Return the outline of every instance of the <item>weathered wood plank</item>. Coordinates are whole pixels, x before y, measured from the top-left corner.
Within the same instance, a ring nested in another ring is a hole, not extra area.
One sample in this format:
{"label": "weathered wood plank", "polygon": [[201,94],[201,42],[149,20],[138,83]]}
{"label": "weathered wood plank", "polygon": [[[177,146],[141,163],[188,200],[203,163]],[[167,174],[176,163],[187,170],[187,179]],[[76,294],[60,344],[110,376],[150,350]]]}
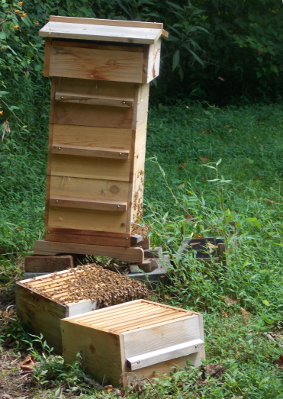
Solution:
{"label": "weathered wood plank", "polygon": [[113,26],[136,27],[145,27],[153,29],[163,29],[163,23],[150,22],[136,21],[120,20],[116,20],[89,18],[71,17],[59,16],[55,16],[51,15],[50,17],[50,21],[70,23],[88,24],[101,25]]}
{"label": "weathered wood plank", "polygon": [[128,188],[128,183],[123,181],[103,180],[84,179],[64,176],[47,176],[48,184],[50,181],[50,193],[48,198],[58,196],[72,198],[74,197],[84,199],[84,198],[89,199],[116,201],[120,201],[127,202]]}
{"label": "weathered wood plank", "polygon": [[105,148],[77,146],[65,145],[58,144],[56,145],[53,144],[51,152],[55,154],[69,155],[80,156],[91,157],[106,158],[110,158],[120,160],[124,160],[129,158],[129,150],[117,150]]}
{"label": "weathered wood plank", "polygon": [[52,154],[51,163],[51,175],[58,176],[74,177],[96,179],[108,180],[129,181],[129,160],[118,161],[113,159],[85,157],[74,157],[70,155],[64,155]]}
{"label": "weathered wood plank", "polygon": [[50,62],[51,44],[51,38],[46,38],[45,41],[44,59],[43,76],[45,77],[49,77],[50,75]]}
{"label": "weathered wood plank", "polygon": [[61,22],[57,21],[50,21],[40,30],[39,35],[42,37],[52,37],[83,40],[94,40],[130,43],[151,44],[158,40],[163,34],[163,29],[145,27],[142,25],[138,27],[134,26],[127,26],[120,24],[119,26],[115,25],[91,24],[84,23],[82,24],[78,22],[75,23],[71,22]]}
{"label": "weathered wood plank", "polygon": [[91,210],[83,209],[61,208],[50,207],[49,209],[48,226],[53,227],[76,229],[89,230],[103,231],[116,232],[126,233],[126,212],[115,212]]}
{"label": "weathered wood plank", "polygon": [[122,247],[127,248],[131,246],[129,236],[129,234],[125,233],[117,233],[101,231],[85,230],[73,229],[59,228],[55,228],[48,226],[46,228],[46,240],[49,241],[68,243],[74,243],[94,245],[116,247]]}
{"label": "weathered wood plank", "polygon": [[91,49],[76,47],[52,46],[50,56],[50,76],[59,76],[72,78],[96,80],[104,80],[122,82],[127,82],[142,83],[143,53],[122,51],[118,50],[114,51],[95,49]]}
{"label": "weathered wood plank", "polygon": [[55,255],[61,253],[69,253],[84,254],[113,257],[116,257],[123,261],[130,262],[143,262],[144,258],[143,251],[141,248],[132,248],[134,247],[127,248],[123,248],[93,245],[70,243],[64,243],[47,241],[41,240],[35,241],[34,250],[34,254],[51,255]]}
{"label": "weathered wood plank", "polygon": [[61,319],[67,316],[66,306],[59,304],[31,291],[24,287],[17,285],[16,288],[16,306],[18,315],[22,321],[24,323],[28,326],[31,332],[36,335],[44,334],[44,338],[51,347],[53,347],[56,353],[62,353],[62,345],[60,329],[60,319]]}
{"label": "weathered wood plank", "polygon": [[124,212],[127,210],[127,203],[116,201],[102,201],[78,198],[70,198],[55,196],[57,197],[50,197],[49,201],[49,205],[54,207],[73,208],[81,209],[109,211]]}
{"label": "weathered wood plank", "polygon": [[97,127],[66,125],[61,125],[53,124],[53,145],[78,146],[82,146],[90,148],[106,148],[118,150],[130,150],[131,144],[131,139],[132,129],[120,129]]}
{"label": "weathered wood plank", "polygon": [[67,102],[85,104],[97,105],[110,106],[126,108],[133,107],[133,99],[125,98],[115,98],[113,97],[99,96],[83,95],[71,93],[63,92],[55,92],[55,100],[61,102]]}
{"label": "weathered wood plank", "polygon": [[132,129],[132,123],[133,115],[132,108],[125,108],[111,107],[111,111],[109,107],[107,107],[98,105],[96,106],[80,104],[56,102],[54,106],[53,118],[50,121],[51,123],[67,125],[86,126],[94,126],[102,128]]}

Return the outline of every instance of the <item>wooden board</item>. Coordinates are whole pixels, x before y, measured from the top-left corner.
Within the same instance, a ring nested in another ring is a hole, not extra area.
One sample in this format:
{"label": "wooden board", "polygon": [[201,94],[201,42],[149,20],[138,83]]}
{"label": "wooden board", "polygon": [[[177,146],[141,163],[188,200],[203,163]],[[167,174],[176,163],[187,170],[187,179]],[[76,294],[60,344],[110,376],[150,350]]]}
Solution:
{"label": "wooden board", "polygon": [[59,77],[52,79],[56,89],[55,92],[63,92],[75,94],[80,95],[101,96],[116,98],[125,98],[134,99],[135,92],[136,88],[136,84],[134,83],[103,81],[104,80],[93,80],[75,79],[69,78]]}
{"label": "wooden board", "polygon": [[160,38],[163,33],[162,29],[147,27],[147,25],[133,26],[127,26],[120,24],[119,26],[98,24],[100,25],[85,23],[81,24],[76,21],[76,23],[70,22],[58,22],[58,20],[49,22],[40,30],[39,35],[42,37],[52,37],[72,39],[91,40],[108,41],[130,43],[150,44],[155,42]]}
{"label": "wooden board", "polygon": [[55,16],[51,15],[50,17],[50,21],[70,23],[89,24],[99,25],[116,26],[131,27],[135,27],[140,28],[138,27],[157,29],[163,29],[163,23],[149,22],[139,21],[117,20],[91,18],[71,17],[59,16]]}
{"label": "wooden board", "polygon": [[80,146],[84,146],[90,148],[101,148],[99,147],[121,150],[129,150],[131,146],[131,139],[132,129],[126,129],[82,126],[70,125],[62,125],[54,124],[50,127],[53,131],[53,145]]}
{"label": "wooden board", "polygon": [[61,176],[48,176],[47,180],[50,186],[50,192],[49,196],[54,198],[57,196],[61,197],[102,200],[117,201],[127,201],[128,191],[128,183],[123,181],[103,180],[95,180]]}
{"label": "wooden board", "polygon": [[124,160],[129,158],[129,150],[125,150],[123,149],[117,150],[100,147],[91,147],[93,148],[82,146],[77,146],[63,145],[59,144],[55,145],[53,143],[51,151],[54,154],[70,155],[79,156],[92,157],[103,158],[108,158],[120,160]]}
{"label": "wooden board", "polygon": [[91,210],[81,209],[63,208],[49,207],[49,213],[47,223],[48,226],[53,227],[88,230],[105,231],[122,233],[126,233],[126,212],[115,212]]}
{"label": "wooden board", "polygon": [[54,176],[58,176],[86,178],[95,179],[125,181],[129,180],[130,167],[129,160],[117,160],[100,158],[82,157],[75,157],[68,155],[64,155],[52,154],[51,161],[51,167],[50,174]]}
{"label": "wooden board", "polygon": [[17,313],[23,323],[25,323],[28,327],[30,332],[38,336],[43,332],[44,339],[48,342],[49,346],[53,347],[56,353],[62,353],[62,345],[60,329],[60,320],[68,315],[66,306],[59,304],[25,288],[18,285],[16,287],[16,303]]}
{"label": "wooden board", "polygon": [[57,76],[82,79],[115,81],[120,82],[127,82],[142,83],[143,67],[143,53],[127,51],[112,50],[102,49],[91,49],[79,47],[52,46],[50,53],[50,67],[49,72],[51,76]]}
{"label": "wooden board", "polygon": [[103,246],[82,244],[53,242],[49,241],[39,240],[34,243],[34,254],[47,255],[54,255],[62,253],[67,253],[84,254],[110,257],[117,258],[121,260],[126,262],[141,263],[144,261],[144,254],[143,249],[138,247],[122,248],[111,246]]}
{"label": "wooden board", "polygon": [[102,96],[87,95],[83,95],[71,93],[63,92],[55,92],[55,100],[61,102],[67,102],[84,104],[99,105],[109,106],[120,107],[124,108],[133,107],[133,99],[125,98],[118,98]]}
{"label": "wooden board", "polygon": [[116,212],[125,212],[127,209],[127,203],[116,201],[102,201],[79,198],[73,198],[61,197],[58,196],[54,197],[49,197],[49,206],[56,207],[70,208],[77,209],[98,210]]}
{"label": "wooden board", "polygon": [[98,105],[97,106],[81,104],[68,103],[56,102],[54,106],[53,114],[50,120],[51,123],[82,126],[94,126],[102,128],[107,128],[130,129],[132,128],[133,113],[132,108],[107,107]]}
{"label": "wooden board", "polygon": [[104,332],[87,327],[68,322],[66,319],[61,321],[61,327],[63,342],[63,356],[66,364],[72,364],[76,358],[76,354],[80,352],[82,356],[82,360],[84,365],[90,372],[94,374],[95,378],[105,385],[111,381],[116,386],[120,385],[121,369],[121,354],[119,338],[117,335],[111,334],[105,334]]}
{"label": "wooden board", "polygon": [[46,240],[64,243],[76,243],[93,245],[106,246],[110,246],[128,248],[132,245],[131,244],[130,235],[126,233],[117,233],[101,231],[85,230],[74,229],[60,228],[55,228],[48,226],[46,228]]}

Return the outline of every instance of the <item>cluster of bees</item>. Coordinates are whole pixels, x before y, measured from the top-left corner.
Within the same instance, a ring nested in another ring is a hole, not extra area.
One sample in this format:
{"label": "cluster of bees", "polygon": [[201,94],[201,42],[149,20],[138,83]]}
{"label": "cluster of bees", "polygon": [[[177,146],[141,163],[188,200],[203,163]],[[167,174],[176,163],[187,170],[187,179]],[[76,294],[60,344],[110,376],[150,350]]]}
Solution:
{"label": "cluster of bees", "polygon": [[96,308],[102,308],[137,299],[147,299],[149,295],[149,291],[143,283],[125,276],[106,269],[96,264],[89,264],[70,269],[65,273],[54,273],[45,278],[32,280],[23,284],[26,287],[41,295],[58,303],[65,305],[83,300],[97,301]]}

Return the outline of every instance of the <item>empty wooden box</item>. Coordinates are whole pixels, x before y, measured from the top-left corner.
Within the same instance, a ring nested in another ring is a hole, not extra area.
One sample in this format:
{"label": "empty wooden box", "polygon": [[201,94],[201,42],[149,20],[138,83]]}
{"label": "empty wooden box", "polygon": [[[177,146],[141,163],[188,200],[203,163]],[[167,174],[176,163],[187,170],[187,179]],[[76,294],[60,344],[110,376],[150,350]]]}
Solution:
{"label": "empty wooden box", "polygon": [[28,328],[33,334],[38,335],[43,334],[44,338],[51,347],[53,347],[56,353],[62,353],[62,342],[60,326],[60,319],[85,313],[101,307],[129,301],[140,298],[147,298],[148,292],[144,284],[125,276],[104,269],[100,266],[91,264],[80,267],[17,282],[16,289],[16,302],[17,312],[21,320],[26,324]]}
{"label": "empty wooden box", "polygon": [[[144,262],[141,248],[136,251],[130,250],[133,223],[142,217],[144,170],[149,84],[159,73],[161,37],[167,35],[163,28],[163,24],[143,22],[105,20],[63,17],[50,17],[50,21],[41,29],[40,34],[46,40],[44,75],[52,77],[49,150],[45,223],[46,227],[45,241],[38,241],[35,245],[34,252],[39,254],[74,253],[83,253],[114,256],[126,261]],[[104,246],[118,249],[109,252]]]}
{"label": "empty wooden box", "polygon": [[61,321],[64,363],[70,364],[76,360],[77,353],[81,353],[84,366],[101,382],[116,385],[128,385],[131,381],[138,380],[145,377],[150,378],[161,373],[170,373],[175,365],[183,367],[188,363],[198,366],[205,357],[203,327],[201,314],[144,300],[138,300],[114,306],[77,316],[66,318]]}

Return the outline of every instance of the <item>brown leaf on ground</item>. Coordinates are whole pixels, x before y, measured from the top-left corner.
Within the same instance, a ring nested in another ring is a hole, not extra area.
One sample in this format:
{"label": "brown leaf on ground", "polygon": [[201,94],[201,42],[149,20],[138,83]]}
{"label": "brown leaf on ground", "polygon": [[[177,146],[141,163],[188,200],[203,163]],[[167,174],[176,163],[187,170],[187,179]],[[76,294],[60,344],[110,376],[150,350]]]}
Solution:
{"label": "brown leaf on ground", "polygon": [[272,204],[276,203],[275,202],[275,201],[265,198],[264,199],[264,200],[270,202]]}
{"label": "brown leaf on ground", "polygon": [[247,312],[243,307],[242,309],[241,307],[240,312],[243,317],[244,322],[247,322],[250,318],[251,316],[249,312]]}
{"label": "brown leaf on ground", "polygon": [[212,160],[211,159],[204,157],[200,157],[200,161],[205,162]]}
{"label": "brown leaf on ground", "polygon": [[219,248],[218,247],[218,245],[215,245],[209,242],[207,242],[206,245],[207,246],[210,248],[215,249]]}
{"label": "brown leaf on ground", "polygon": [[177,168],[180,169],[180,170],[184,168],[186,168],[184,167],[188,164],[187,163],[183,163],[182,165]]}
{"label": "brown leaf on ground", "polygon": [[32,356],[31,355],[27,355],[22,362],[19,363],[18,366],[21,370],[22,371],[26,373],[32,373],[34,370],[34,360]]}
{"label": "brown leaf on ground", "polygon": [[283,368],[283,355],[281,354],[279,358],[274,361],[274,364],[277,364],[279,368]]}

